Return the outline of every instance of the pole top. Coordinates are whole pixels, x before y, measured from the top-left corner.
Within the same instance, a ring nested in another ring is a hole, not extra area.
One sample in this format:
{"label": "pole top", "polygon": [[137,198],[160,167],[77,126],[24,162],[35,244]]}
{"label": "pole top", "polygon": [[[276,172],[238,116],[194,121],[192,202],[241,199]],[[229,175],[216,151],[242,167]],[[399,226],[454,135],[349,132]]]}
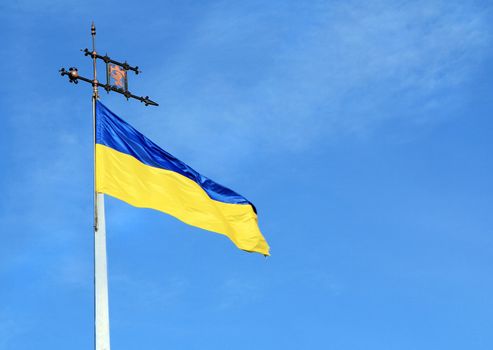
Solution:
{"label": "pole top", "polygon": [[[67,75],[69,79],[69,82],[76,84],[80,81],[83,81],[89,83],[93,86],[93,98],[99,99],[98,88],[100,86],[105,89],[108,93],[111,91],[124,95],[126,99],[133,98],[147,105],[158,106],[158,103],[154,102],[147,96],[139,96],[135,95],[128,90],[127,75],[127,71],[132,70],[137,74],[141,73],[138,66],[132,67],[125,61],[123,63],[112,59],[106,55],[103,56],[98,54],[97,55],[95,41],[96,41],[96,28],[93,20],[91,24],[92,46],[92,52],[87,49],[82,50],[85,56],[91,56],[93,63],[93,79],[90,79],[83,76],[79,75],[77,68],[72,67],[68,70],[60,69],[61,76]],[[97,79],[97,60],[100,59],[106,63],[106,73],[107,83],[105,84],[100,83]]]}

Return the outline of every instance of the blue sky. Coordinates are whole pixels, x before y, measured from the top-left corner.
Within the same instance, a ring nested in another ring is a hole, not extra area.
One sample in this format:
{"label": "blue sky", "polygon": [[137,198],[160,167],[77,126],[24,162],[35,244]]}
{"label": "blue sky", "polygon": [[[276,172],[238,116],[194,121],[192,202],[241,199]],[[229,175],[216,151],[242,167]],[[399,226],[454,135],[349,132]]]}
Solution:
{"label": "blue sky", "polygon": [[132,92],[150,96],[161,105],[154,108],[103,93],[102,102],[161,146],[211,178],[241,193],[257,206],[261,228],[271,246],[271,258],[239,251],[225,237],[189,226],[159,212],[135,208],[107,196],[111,342],[114,349],[367,349],[493,349],[493,280],[492,151],[493,135],[492,107],[493,5],[486,1],[191,1],[17,1],[0,3],[1,61],[0,113],[2,117],[0,183],[3,199],[0,203],[0,349],[90,349],[93,345],[92,224],[92,127],[89,85],[70,86],[56,71],[61,67],[78,66],[80,73],[90,77],[91,63],[78,50],[90,46],[90,22],[96,21],[98,51],[140,66],[144,74],[129,77]]}

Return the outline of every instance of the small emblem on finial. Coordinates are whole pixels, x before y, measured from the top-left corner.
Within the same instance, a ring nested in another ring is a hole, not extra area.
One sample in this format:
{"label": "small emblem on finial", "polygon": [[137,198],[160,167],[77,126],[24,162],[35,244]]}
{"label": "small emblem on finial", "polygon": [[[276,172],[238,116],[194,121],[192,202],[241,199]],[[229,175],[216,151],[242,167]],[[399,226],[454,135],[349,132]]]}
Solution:
{"label": "small emblem on finial", "polygon": [[109,77],[110,76],[111,77],[113,85],[114,85],[120,88],[125,88],[126,91],[126,84],[127,74],[126,70],[122,67],[118,65],[114,64],[108,64]]}

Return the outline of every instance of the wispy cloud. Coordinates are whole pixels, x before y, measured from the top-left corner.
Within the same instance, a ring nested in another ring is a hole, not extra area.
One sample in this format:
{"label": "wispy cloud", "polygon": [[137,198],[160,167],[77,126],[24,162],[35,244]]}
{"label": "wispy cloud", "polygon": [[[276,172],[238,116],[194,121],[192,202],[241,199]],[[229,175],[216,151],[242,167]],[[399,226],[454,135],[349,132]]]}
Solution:
{"label": "wispy cloud", "polygon": [[[38,260],[52,268],[62,266],[55,261],[46,258],[46,254],[63,259],[66,254],[74,255],[84,237],[90,237],[91,227],[91,201],[92,195],[90,189],[92,185],[90,141],[81,142],[77,128],[77,113],[69,113],[60,119],[59,112],[67,109],[66,104],[59,99],[44,100],[36,94],[29,94],[30,104],[12,104],[3,106],[6,116],[5,121],[9,127],[9,133],[5,142],[9,147],[7,160],[8,164],[3,175],[9,181],[4,183],[3,196],[4,200],[0,206],[0,221],[10,230],[2,233],[10,238],[0,247],[0,266],[5,269],[18,268],[29,269],[34,267],[33,261]],[[73,284],[76,280],[67,272],[62,274]],[[76,269],[76,262],[71,260],[69,265]],[[70,215],[66,211],[67,203],[70,203]]]}
{"label": "wispy cloud", "polygon": [[225,309],[244,306],[257,301],[262,297],[262,290],[254,281],[243,278],[229,278],[223,282],[219,289],[219,300],[218,309]]}
{"label": "wispy cloud", "polygon": [[154,309],[169,306],[187,291],[188,283],[186,279],[182,278],[171,278],[167,280],[165,284],[161,284],[155,281],[123,273],[116,273],[109,277],[112,284],[112,289],[121,293],[125,294],[124,300],[132,300],[132,305],[138,308]]}
{"label": "wispy cloud", "polygon": [[467,102],[457,89],[471,82],[471,75],[484,59],[484,51],[492,42],[485,11],[469,3],[441,1],[398,2],[378,0],[366,2],[353,1],[336,4],[323,1],[291,4],[229,6],[223,2],[204,12],[204,20],[191,29],[194,35],[186,38],[180,52],[172,54],[159,76],[162,95],[166,98],[163,108],[171,121],[161,115],[148,119],[153,130],[171,130],[161,134],[162,139],[188,151],[202,148],[216,157],[231,160],[231,154],[248,157],[255,150],[290,150],[303,149],[337,134],[369,135],[387,120],[401,120],[409,125],[443,121],[444,115]]}
{"label": "wispy cloud", "polygon": [[8,310],[4,309],[0,313],[0,350],[9,350],[15,348],[15,339],[23,335],[28,331],[29,327],[25,322],[21,322],[9,316],[12,314]]}

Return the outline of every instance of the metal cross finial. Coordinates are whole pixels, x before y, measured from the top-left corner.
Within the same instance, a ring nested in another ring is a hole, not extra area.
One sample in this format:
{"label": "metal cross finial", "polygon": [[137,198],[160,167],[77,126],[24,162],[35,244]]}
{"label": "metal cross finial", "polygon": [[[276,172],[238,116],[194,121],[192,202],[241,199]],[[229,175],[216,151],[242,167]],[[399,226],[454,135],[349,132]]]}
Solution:
{"label": "metal cross finial", "polygon": [[[127,99],[132,98],[140,101],[146,105],[158,106],[158,103],[154,102],[147,96],[138,96],[132,93],[128,89],[128,71],[132,71],[136,74],[141,73],[138,66],[131,66],[126,61],[122,63],[122,62],[112,59],[106,55],[103,56],[97,53],[95,45],[96,28],[93,21],[91,26],[92,44],[92,50],[87,49],[81,50],[85,56],[91,57],[93,60],[93,79],[89,79],[79,75],[77,67],[71,67],[67,70],[61,67],[60,72],[62,76],[67,75],[70,83],[74,83],[77,84],[79,80],[89,83],[93,86],[93,95],[95,98],[99,98],[98,91],[98,87],[104,88],[108,93],[111,91],[124,95]],[[97,80],[97,72],[96,68],[98,59],[103,61],[106,65],[106,83],[104,84]]]}

